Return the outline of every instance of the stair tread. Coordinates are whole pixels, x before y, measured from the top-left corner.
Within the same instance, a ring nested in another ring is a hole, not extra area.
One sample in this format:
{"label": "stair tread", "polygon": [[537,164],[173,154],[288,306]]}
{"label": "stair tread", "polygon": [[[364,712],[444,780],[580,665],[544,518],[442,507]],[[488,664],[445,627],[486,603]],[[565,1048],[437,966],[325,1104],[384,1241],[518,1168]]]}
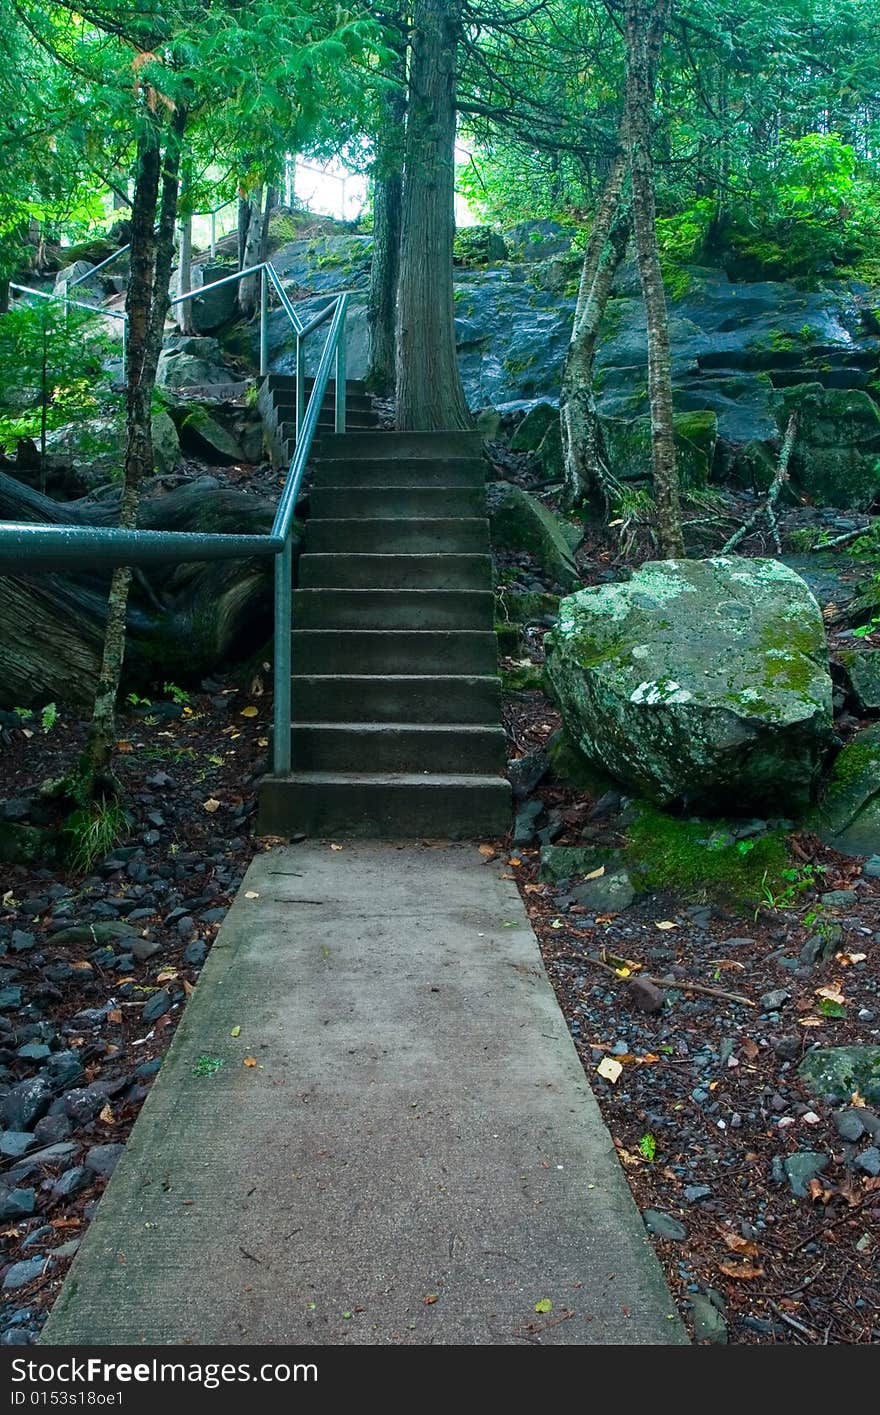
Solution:
{"label": "stair tread", "polygon": [[306,783],[321,785],[330,785],[336,783],[385,785],[389,784],[416,785],[434,784],[445,786],[485,787],[489,785],[510,789],[507,778],[502,775],[487,774],[390,772],[378,773],[346,772],[314,772],[305,770],[293,772],[272,778],[275,782]]}
{"label": "stair tread", "polygon": [[307,720],[295,722],[295,730],[310,729],[318,729],[336,732],[345,731],[362,733],[367,732],[394,734],[404,731],[420,733],[460,733],[471,735],[490,733],[503,734],[503,727],[492,723],[466,723],[450,722],[434,723],[399,721],[392,722]]}

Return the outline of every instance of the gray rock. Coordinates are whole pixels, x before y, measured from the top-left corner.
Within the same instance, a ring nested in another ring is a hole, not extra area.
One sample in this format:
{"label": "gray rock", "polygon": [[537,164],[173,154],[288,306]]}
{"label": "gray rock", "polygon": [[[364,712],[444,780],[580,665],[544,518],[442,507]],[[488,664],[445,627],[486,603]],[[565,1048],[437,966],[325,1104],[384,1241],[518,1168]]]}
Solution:
{"label": "gray rock", "polygon": [[520,488],[509,483],[501,482],[490,486],[490,525],[493,544],[507,549],[528,551],[555,583],[566,589],[576,587],[581,581],[572,555],[572,542],[579,539],[562,519],[541,502]]}
{"label": "gray rock", "polygon": [[63,1050],[53,1054],[49,1059],[45,1068],[47,1077],[53,1087],[61,1089],[68,1086],[74,1081],[78,1080],[83,1073],[83,1067],[78,1054],[72,1050]]}
{"label": "gray rock", "polygon": [[765,1012],[776,1011],[785,1005],[791,998],[791,993],[784,989],[776,989],[763,994],[760,999],[760,1006]]}
{"label": "gray rock", "polygon": [[847,889],[825,891],[820,897],[821,902],[824,906],[836,909],[847,908],[856,903],[858,896],[855,890]]}
{"label": "gray rock", "polygon": [[512,844],[516,846],[526,846],[531,844],[536,835],[536,823],[544,809],[544,803],[538,799],[525,802],[518,812],[515,819]]}
{"label": "gray rock", "polygon": [[175,472],[181,461],[181,450],[179,437],[173,420],[167,412],[161,411],[152,415],[151,426],[155,468],[159,474],[166,475]]}
{"label": "gray rock", "polygon": [[644,1211],[642,1215],[645,1226],[649,1233],[660,1238],[672,1241],[684,1241],[687,1236],[687,1229],[680,1221],[669,1215],[659,1211],[649,1209]]}
{"label": "gray rock", "polygon": [[161,951],[161,945],[153,939],[143,938],[137,938],[130,944],[130,950],[133,956],[138,962],[143,963],[147,961]]}
{"label": "gray rock", "polygon": [[73,1088],[65,1093],[62,1099],[64,1113],[73,1121],[79,1124],[86,1123],[93,1119],[103,1107],[106,1102],[106,1097],[100,1092],[87,1088]]}
{"label": "gray rock", "polygon": [[822,799],[810,823],[825,843],[847,855],[869,857],[880,853],[880,724],[872,724],[858,732],[837,756]]}
{"label": "gray rock", "polygon": [[32,1133],[12,1130],[5,1130],[0,1133],[0,1154],[7,1157],[16,1158],[25,1153],[35,1142],[35,1137]]}
{"label": "gray rock", "polygon": [[663,1008],[665,1001],[665,992],[647,979],[636,976],[630,979],[627,986],[627,992],[634,1005],[642,1011],[649,1013],[659,1013]]}
{"label": "gray rock", "polygon": [[852,1143],[857,1142],[865,1133],[865,1128],[856,1110],[851,1109],[834,1112],[833,1117],[836,1129],[841,1138]]}
{"label": "gray rock", "polygon": [[34,1129],[34,1137],[41,1144],[46,1145],[66,1141],[72,1130],[72,1125],[68,1116],[63,1113],[57,1113],[45,1116],[38,1122]]}
{"label": "gray rock", "polygon": [[0,1103],[0,1118],[5,1128],[17,1131],[25,1131],[31,1128],[47,1111],[52,1098],[51,1087],[41,1075],[14,1084]]}
{"label": "gray rock", "polygon": [[189,943],[184,951],[183,958],[183,962],[188,965],[194,967],[201,967],[205,960],[207,952],[207,945],[203,940],[198,938]]}
{"label": "gray rock", "polygon": [[803,1151],[789,1156],[782,1162],[785,1176],[793,1193],[798,1197],[805,1198],[809,1195],[808,1185],[810,1180],[822,1173],[830,1162],[830,1156],[819,1152]]}
{"label": "gray rock", "polygon": [[213,465],[222,465],[245,462],[244,453],[239,441],[213,416],[204,408],[197,405],[182,419],[179,430],[180,441],[183,449],[202,457]]}
{"label": "gray rock", "polygon": [[713,1192],[711,1186],[705,1185],[689,1185],[684,1188],[684,1195],[686,1202],[690,1204],[699,1202],[711,1196]]}
{"label": "gray rock", "polygon": [[694,1324],[694,1333],[697,1341],[713,1344],[728,1344],[728,1326],[723,1314],[708,1297],[695,1292],[691,1297],[692,1316]]}
{"label": "gray rock", "polygon": [[540,850],[540,861],[539,878],[555,882],[589,873],[612,862],[612,857],[609,852],[597,850],[593,848],[546,845]]}
{"label": "gray rock", "polygon": [[4,1277],[2,1286],[4,1291],[15,1291],[38,1278],[53,1266],[52,1259],[38,1256],[12,1264]]}
{"label": "gray rock", "polygon": [[858,1154],[855,1160],[855,1166],[863,1172],[872,1177],[880,1176],[880,1148],[872,1146]]}
{"label": "gray rock", "polygon": [[52,1188],[52,1193],[55,1198],[70,1198],[74,1196],[87,1186],[92,1180],[92,1176],[85,1166],[74,1166],[64,1172],[55,1183]]}
{"label": "gray rock", "polygon": [[521,800],[529,796],[549,770],[549,756],[543,748],[508,762],[507,771],[515,800]]}
{"label": "gray rock", "polygon": [[137,930],[129,924],[119,920],[109,920],[71,926],[61,930],[53,936],[53,943],[68,945],[90,945],[98,947],[123,941],[129,947],[129,940],[137,936]]}
{"label": "gray rock", "polygon": [[32,1215],[36,1206],[36,1192],[33,1188],[21,1187],[7,1188],[0,1186],[0,1220],[14,1220]]}
{"label": "gray rock", "polygon": [[874,855],[867,860],[863,868],[862,873],[867,878],[880,878],[880,855]]}
{"label": "gray rock", "polygon": [[102,1177],[109,1177],[124,1152],[124,1145],[120,1143],[112,1143],[103,1145],[95,1146],[88,1150],[85,1157],[85,1165],[88,1169]]}
{"label": "gray rock", "polygon": [[731,557],[697,561],[652,562],[635,572],[631,580],[583,591],[561,602],[558,624],[547,637],[545,675],[570,736],[587,759],[613,773],[631,792],[663,804],[678,800],[710,803],[715,814],[729,804],[797,810],[808,804],[831,737],[831,689],[824,626],[819,608],[802,580],[777,561]]}
{"label": "gray rock", "polygon": [[154,993],[145,1003],[142,1014],[144,1022],[151,1022],[156,1020],[170,1009],[172,1002],[171,996],[167,989],[163,988]]}
{"label": "gray rock", "polygon": [[[197,334],[211,334],[225,325],[235,316],[238,286],[234,281],[198,295],[190,303],[193,328]],[[192,277],[192,288],[197,289],[214,284],[232,272],[235,267],[210,261],[202,266],[193,266]]]}
{"label": "gray rock", "polygon": [[571,893],[575,902],[599,913],[620,913],[627,909],[635,900],[635,890],[627,873],[623,868],[609,869],[600,877],[587,880],[572,887]]}

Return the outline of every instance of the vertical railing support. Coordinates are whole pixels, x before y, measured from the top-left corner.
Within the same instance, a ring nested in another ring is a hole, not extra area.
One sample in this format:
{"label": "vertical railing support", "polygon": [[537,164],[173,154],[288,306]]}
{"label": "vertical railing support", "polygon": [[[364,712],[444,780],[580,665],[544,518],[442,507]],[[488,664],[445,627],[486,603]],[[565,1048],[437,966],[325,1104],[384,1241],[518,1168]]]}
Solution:
{"label": "vertical railing support", "polygon": [[275,775],[289,774],[291,767],[291,729],[292,583],[292,543],[288,537],[284,550],[275,557],[274,602],[274,722],[273,771]]}
{"label": "vertical railing support", "polygon": [[335,433],[340,434],[345,433],[346,425],[346,331],[344,320],[340,328],[335,357]]}
{"label": "vertical railing support", "polygon": [[128,321],[126,317],[122,322],[122,372],[123,380],[127,381],[127,357],[128,335]]}
{"label": "vertical railing support", "polygon": [[260,375],[265,376],[268,372],[268,275],[264,264],[260,272]]}
{"label": "vertical railing support", "polygon": [[216,211],[212,211],[210,215],[210,227],[211,231],[210,240],[210,254],[213,259],[216,255]]}
{"label": "vertical railing support", "polygon": [[296,345],[296,396],[295,400],[296,412],[295,420],[296,426],[296,441],[299,442],[305,407],[305,341],[297,334]]}

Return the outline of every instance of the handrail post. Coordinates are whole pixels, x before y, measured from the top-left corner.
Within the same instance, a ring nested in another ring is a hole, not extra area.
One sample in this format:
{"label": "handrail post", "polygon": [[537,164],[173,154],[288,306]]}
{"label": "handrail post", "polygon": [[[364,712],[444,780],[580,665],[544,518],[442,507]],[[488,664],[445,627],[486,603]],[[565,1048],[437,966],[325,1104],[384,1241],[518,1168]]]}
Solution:
{"label": "handrail post", "polygon": [[260,375],[265,376],[268,372],[268,277],[265,265],[263,265],[260,272]]}
{"label": "handrail post", "polygon": [[339,330],[335,358],[335,433],[340,434],[345,433],[346,423],[346,332],[344,318]]}
{"label": "handrail post", "polygon": [[123,381],[127,380],[127,356],[128,334],[128,320],[126,316],[122,322],[122,371]]}
{"label": "handrail post", "polygon": [[291,767],[291,700],[292,608],[292,544],[289,536],[282,551],[275,558],[274,601],[274,718],[273,771],[275,775],[289,774]]}
{"label": "handrail post", "polygon": [[296,408],[295,422],[296,428],[296,441],[299,442],[305,407],[305,341],[297,334],[296,345],[296,396],[295,400]]}

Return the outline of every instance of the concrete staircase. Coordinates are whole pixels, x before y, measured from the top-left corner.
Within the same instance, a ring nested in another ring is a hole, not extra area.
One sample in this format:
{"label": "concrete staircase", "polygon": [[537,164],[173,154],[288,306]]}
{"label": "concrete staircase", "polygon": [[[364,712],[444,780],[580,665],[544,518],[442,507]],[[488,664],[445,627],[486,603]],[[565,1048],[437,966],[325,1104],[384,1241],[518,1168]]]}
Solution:
{"label": "concrete staircase", "polygon": [[391,838],[494,836],[506,832],[510,818],[510,790],[504,777],[505,743],[500,721],[500,699],[481,438],[471,433],[392,433],[353,431],[343,436],[322,436],[310,500],[310,515],[294,598],[292,774],[265,779],[260,792],[260,829],[269,834],[355,835]]}
{"label": "concrete staircase", "polygon": [[[288,467],[294,453],[296,438],[296,377],[291,375],[268,374],[261,385],[258,401],[273,465]],[[373,402],[362,381],[349,379],[346,384],[346,427],[353,431],[377,429],[378,421]],[[317,437],[334,432],[334,418],[335,392],[331,381],[322,404],[318,422]],[[315,380],[308,377],[305,381],[305,404],[309,400]]]}

